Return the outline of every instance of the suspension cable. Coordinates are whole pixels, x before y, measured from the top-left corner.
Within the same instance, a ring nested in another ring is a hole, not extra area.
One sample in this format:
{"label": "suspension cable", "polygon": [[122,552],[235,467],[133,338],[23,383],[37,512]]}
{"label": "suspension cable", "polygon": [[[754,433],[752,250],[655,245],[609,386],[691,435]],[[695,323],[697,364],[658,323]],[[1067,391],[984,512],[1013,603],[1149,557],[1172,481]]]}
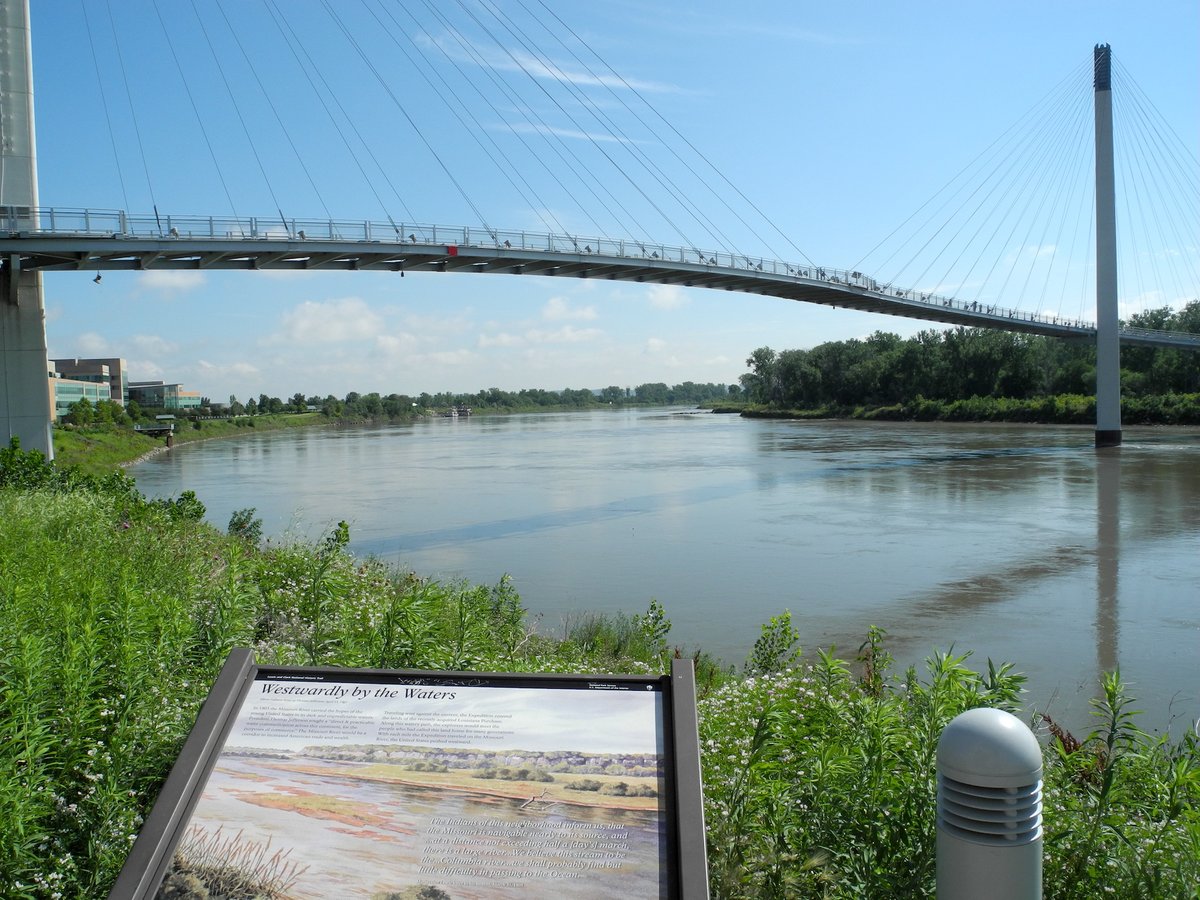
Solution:
{"label": "suspension cable", "polygon": [[117,146],[116,137],[100,67],[90,20],[87,10],[86,0],[80,0],[80,4],[88,37],[90,49],[103,108],[122,196],[123,209],[129,211],[130,207],[128,195],[119,153]]}
{"label": "suspension cable", "polygon": [[[118,33],[112,11],[111,0],[106,0],[106,6],[110,25],[112,32],[126,97],[129,106],[145,177],[156,219],[158,221],[158,213],[150,171],[142,138],[135,105],[133,100]],[[160,232],[162,223],[158,223]]]}
{"label": "suspension cable", "polygon": [[[277,7],[275,0],[263,0],[264,5],[296,61],[299,69],[305,77],[346,149],[350,155],[368,187],[398,235],[401,231],[396,225],[372,178],[367,174],[366,170],[326,100],[326,94],[331,99],[372,162],[378,170],[409,220],[416,220],[384,168],[372,151],[368,143],[322,73],[320,67],[313,58],[287,19]],[[319,89],[312,76],[312,72],[316,73],[324,92]]]}
{"label": "suspension cable", "polygon": [[[526,49],[556,80],[577,101],[633,160],[645,170],[655,185],[665,188],[677,205],[698,224],[719,247],[731,255],[737,255],[733,241],[692,201],[665,170],[658,166],[639,144],[580,87],[576,79],[568,76],[543,52],[506,24],[498,7],[492,0],[481,0],[482,4]],[[604,83],[558,36],[539,21],[543,28],[564,47],[597,82]],[[528,13],[529,9],[518,1],[519,5]],[[654,135],[659,144],[663,143],[658,136]]]}
{"label": "suspension cable", "polygon": [[475,214],[479,222],[489,233],[493,233],[493,229],[444,160],[418,125],[374,64],[368,57],[360,44],[349,31],[328,0],[321,0],[322,6],[381,86],[450,181]]}
{"label": "suspension cable", "polygon": [[612,166],[615,170],[662,218],[673,231],[686,243],[690,243],[687,237],[674,221],[645,190],[641,188],[592,134],[588,132],[554,95],[550,93],[530,70],[526,63],[521,60],[486,26],[463,0],[458,0],[458,5],[488,36],[501,50],[555,106],[589,142]]}
{"label": "suspension cable", "polygon": [[[487,62],[458,28],[454,27],[431,0],[424,0],[425,7],[455,39],[468,55],[488,76],[499,91],[519,110],[523,108],[531,131],[542,139],[575,180],[587,190],[595,201],[613,221],[617,222],[628,234],[645,233],[645,229],[608,186],[579,156],[567,143],[561,129],[554,127],[533,108],[521,100],[519,90],[508,83],[507,79],[497,76],[496,67]],[[599,232],[604,231],[589,209],[557,175],[544,158],[529,147],[530,151],[538,161]],[[530,146],[520,135],[520,131],[497,109],[498,115],[508,129],[522,140],[523,145]],[[493,42],[499,43],[494,35],[488,34]],[[620,215],[613,211],[613,205],[620,211]]]}
{"label": "suspension cable", "polygon": [[[548,208],[544,201],[531,186],[508,155],[504,153],[489,132],[467,106],[450,84],[437,71],[421,53],[427,67],[437,76],[441,83],[440,89],[396,37],[394,31],[404,32],[392,14],[385,10],[395,29],[389,29],[386,23],[363,0],[363,4],[396,46],[443,102],[444,106],[452,111],[459,123],[485,155],[494,163],[501,174],[531,208],[539,210],[538,216],[550,232],[555,230],[539,211]],[[479,135],[485,136],[495,153],[490,152]],[[453,99],[457,109],[448,102],[443,90]],[[468,117],[475,128],[469,127],[463,116]],[[419,54],[419,48],[410,38],[409,42]],[[530,193],[536,198],[536,203],[530,200]],[[555,222],[562,231],[561,223]],[[501,159],[506,165],[500,165]]]}
{"label": "suspension cable", "polygon": [[216,4],[228,29],[269,106],[275,119],[295,156],[326,215],[329,220],[333,218],[320,190],[289,131],[284,123],[251,58],[245,49],[223,6],[222,0],[216,0]]}
{"label": "suspension cable", "polygon": [[[545,0],[537,0],[544,10],[552,17],[602,64],[610,72],[674,134],[730,188],[810,266],[815,266],[811,259],[790,238],[691,141],[683,134],[633,85],[611,66],[579,35],[545,4]],[[709,187],[713,193],[737,219],[770,249],[770,243],[759,235],[734,209]],[[697,176],[698,180],[707,185],[706,180]]]}
{"label": "suspension cable", "polygon": [[261,175],[278,213],[283,228],[290,234],[291,229],[282,210],[273,186],[245,120],[234,92],[212,42],[211,37],[195,4],[195,0],[191,0],[191,5],[215,64],[220,75],[228,96],[259,169]]}
{"label": "suspension cable", "polygon": [[240,230],[240,218],[211,140],[196,102],[175,47],[156,2],[154,7],[163,33],[175,64],[210,156],[235,220]]}

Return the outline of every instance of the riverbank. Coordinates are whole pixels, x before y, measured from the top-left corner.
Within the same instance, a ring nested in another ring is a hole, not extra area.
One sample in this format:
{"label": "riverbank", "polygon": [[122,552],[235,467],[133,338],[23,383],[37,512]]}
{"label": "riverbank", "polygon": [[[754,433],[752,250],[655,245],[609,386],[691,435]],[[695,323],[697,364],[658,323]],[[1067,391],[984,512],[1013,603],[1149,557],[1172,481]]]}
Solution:
{"label": "riverbank", "polygon": [[[53,431],[56,464],[65,467],[74,467],[89,474],[98,475],[134,465],[169,451],[165,437],[152,437],[136,432],[130,427],[109,424],[96,426],[55,425]],[[249,435],[298,428],[329,428],[392,424],[407,424],[421,418],[439,418],[432,415],[401,418],[354,416],[332,417],[316,411],[301,413],[275,413],[248,415],[222,419],[177,419],[172,437],[173,446],[217,439],[244,437]],[[468,418],[485,418],[518,414],[579,412],[581,407],[566,405],[531,405],[500,408],[483,408],[473,411]],[[628,404],[640,407],[646,404]]]}
{"label": "riverbank", "polygon": [[[75,467],[89,474],[101,474],[138,463],[168,450],[165,437],[153,437],[141,434],[128,427],[112,425],[93,427],[56,426],[53,430],[56,463],[64,467]],[[326,427],[340,423],[315,412],[243,416],[230,419],[177,419],[171,441],[175,446],[209,440],[303,427]]]}
{"label": "riverbank", "polygon": [[[714,412],[731,413],[736,412],[747,418],[802,419],[855,419],[867,421],[960,422],[994,422],[1065,425],[1087,425],[1095,423],[1095,398],[1074,393],[1027,399],[979,396],[953,401],[931,400],[919,397],[911,401],[883,406],[824,405],[802,408],[789,408],[771,405],[723,403],[711,405]],[[1124,425],[1200,425],[1200,393],[1126,397],[1122,399],[1122,421]]]}
{"label": "riverbank", "polygon": [[[664,673],[676,651],[667,611],[654,604],[642,615],[591,619],[587,627],[553,640],[534,630],[512,585],[440,584],[348,555],[344,523],[313,544],[259,547],[203,524],[201,504],[144,500],[122,474],[90,479],[9,450],[0,451],[0,702],[0,834],[24,838],[0,842],[0,881],[25,898],[104,898],[229,648],[252,645],[262,663],[485,671]],[[736,673],[697,657],[700,727],[712,894],[728,898],[932,896],[934,884],[934,762],[938,734],[959,711],[981,705],[1018,709],[1022,679],[1007,665],[976,673],[961,654],[935,654],[923,672],[893,673],[884,633],[870,634],[855,664],[822,653],[807,665],[796,657],[797,634],[786,612],[766,623],[746,665]],[[1120,680],[1108,678],[1092,736],[1072,736],[1045,726],[1045,894],[1069,900],[1100,895],[1190,897],[1200,874],[1200,743],[1189,737],[1173,745],[1140,732]]]}

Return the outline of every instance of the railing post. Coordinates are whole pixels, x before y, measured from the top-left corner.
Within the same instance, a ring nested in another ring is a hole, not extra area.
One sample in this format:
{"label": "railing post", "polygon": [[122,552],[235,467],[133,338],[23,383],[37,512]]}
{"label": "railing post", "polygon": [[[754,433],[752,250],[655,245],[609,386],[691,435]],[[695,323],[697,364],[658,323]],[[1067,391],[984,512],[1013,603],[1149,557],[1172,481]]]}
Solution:
{"label": "railing post", "polygon": [[1025,724],[1006,711],[978,707],[960,714],[944,728],[937,749],[937,827],[936,889],[938,900],[1038,900],[1042,895],[1042,761],[1040,743]]}

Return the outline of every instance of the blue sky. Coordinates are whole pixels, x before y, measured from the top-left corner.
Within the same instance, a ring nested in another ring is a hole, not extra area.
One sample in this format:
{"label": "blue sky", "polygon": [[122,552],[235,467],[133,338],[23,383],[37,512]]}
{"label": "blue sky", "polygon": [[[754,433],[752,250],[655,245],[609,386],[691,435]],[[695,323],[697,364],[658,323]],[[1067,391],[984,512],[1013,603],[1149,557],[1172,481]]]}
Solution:
{"label": "blue sky", "polygon": [[[706,1],[558,4],[540,0],[465,0],[451,3],[294,0],[120,0],[32,0],[40,204],[191,215],[285,216],[468,225],[632,237],[710,248],[719,240],[673,199],[664,178],[603,157],[633,148],[644,152],[739,252],[851,268],[1001,134],[1069,78],[1089,95],[1092,46],[1103,41],[1195,159],[1200,137],[1200,4],[1188,2],[765,2],[746,7]],[[755,347],[793,348],[887,330],[909,335],[926,324],[732,293],[595,281],[458,274],[165,272],[139,273],[50,273],[44,280],[51,356],[124,356],[135,379],[170,379],[212,397],[335,393],[623,386],[652,381],[736,381]],[[600,127],[593,113],[560,106],[568,91],[581,91],[620,133]],[[556,175],[552,152],[587,168],[596,181]],[[555,136],[557,151],[527,124],[530,109]],[[1153,304],[1179,302],[1179,290],[1146,291]],[[1058,312],[1087,314],[1074,297],[1055,301]],[[302,69],[280,34],[291,34],[306,62]],[[545,77],[553,68],[572,85]]]}

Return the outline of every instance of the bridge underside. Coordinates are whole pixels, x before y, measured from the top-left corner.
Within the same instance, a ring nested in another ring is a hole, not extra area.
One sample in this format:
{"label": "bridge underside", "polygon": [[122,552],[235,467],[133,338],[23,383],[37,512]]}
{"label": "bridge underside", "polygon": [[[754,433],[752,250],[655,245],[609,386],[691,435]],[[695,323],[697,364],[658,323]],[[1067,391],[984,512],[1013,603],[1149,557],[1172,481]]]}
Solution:
{"label": "bridge underside", "polygon": [[[1064,321],[1003,308],[884,288],[858,273],[818,269],[790,269],[787,273],[657,258],[538,250],[503,246],[451,245],[446,243],[316,240],[269,238],[148,238],[114,234],[106,240],[93,234],[74,236],[23,233],[0,238],[0,265],[7,270],[18,265],[22,271],[272,270],[315,271],[466,272],[600,279],[724,290],[964,326],[983,327],[1066,338],[1095,340],[1095,327],[1089,323]],[[1200,347],[1200,336],[1122,330],[1121,343],[1154,346]]]}

